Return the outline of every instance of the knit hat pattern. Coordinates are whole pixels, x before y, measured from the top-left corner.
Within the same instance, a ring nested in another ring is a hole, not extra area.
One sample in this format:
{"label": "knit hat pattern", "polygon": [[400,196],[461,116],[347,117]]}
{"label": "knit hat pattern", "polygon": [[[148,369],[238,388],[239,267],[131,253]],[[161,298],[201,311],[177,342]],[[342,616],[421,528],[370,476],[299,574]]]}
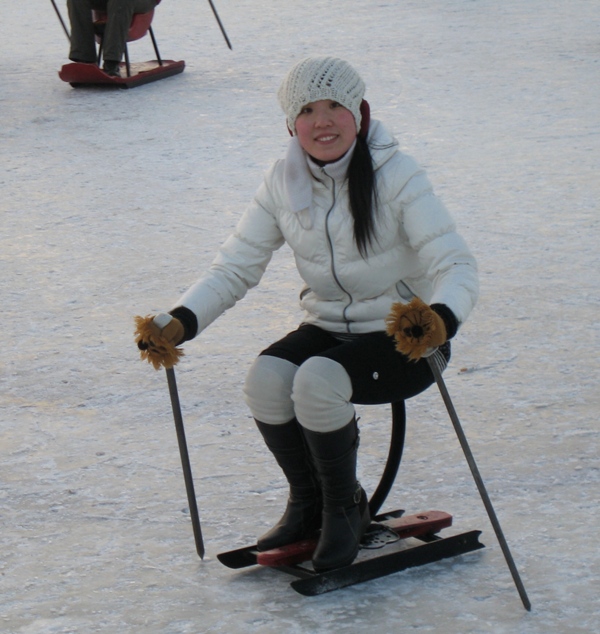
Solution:
{"label": "knit hat pattern", "polygon": [[361,119],[360,107],[365,91],[365,84],[353,67],[345,61],[335,57],[309,57],[296,64],[289,72],[283,81],[278,91],[279,102],[287,118],[287,123],[292,133],[296,133],[295,122],[302,108],[308,103],[329,99],[342,105],[352,113],[356,122],[357,130],[360,131]]}

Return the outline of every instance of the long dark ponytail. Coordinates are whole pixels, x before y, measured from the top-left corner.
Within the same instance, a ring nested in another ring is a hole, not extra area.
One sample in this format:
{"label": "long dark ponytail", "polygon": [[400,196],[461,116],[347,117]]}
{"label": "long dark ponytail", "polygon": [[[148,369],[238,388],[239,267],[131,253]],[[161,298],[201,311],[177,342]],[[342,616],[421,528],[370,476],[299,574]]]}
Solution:
{"label": "long dark ponytail", "polygon": [[361,128],[357,137],[356,145],[348,169],[348,181],[350,209],[354,222],[354,236],[357,247],[362,257],[366,259],[368,253],[368,249],[376,239],[375,220],[377,205],[377,195],[373,162],[367,141],[367,136],[370,123],[370,107],[367,101],[363,100],[360,106],[361,116]]}
{"label": "long dark ponytail", "polygon": [[375,231],[376,199],[375,176],[371,154],[366,139],[359,134],[356,144],[348,169],[348,181],[350,210],[354,221],[354,237],[358,250],[363,258],[367,257],[368,249],[376,238]]}

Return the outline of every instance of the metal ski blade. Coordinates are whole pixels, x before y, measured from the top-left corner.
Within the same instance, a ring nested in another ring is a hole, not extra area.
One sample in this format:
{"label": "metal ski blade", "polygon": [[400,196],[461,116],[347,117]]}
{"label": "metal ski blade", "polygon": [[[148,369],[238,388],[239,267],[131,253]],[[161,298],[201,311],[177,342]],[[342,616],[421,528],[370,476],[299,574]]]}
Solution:
{"label": "metal ski blade", "polygon": [[345,567],[322,573],[317,573],[313,576],[293,581],[291,585],[295,591],[306,596],[315,596],[381,577],[410,568],[434,562],[468,552],[480,549],[485,546],[477,540],[482,531],[471,531],[454,536],[442,538],[405,550],[357,562]]}

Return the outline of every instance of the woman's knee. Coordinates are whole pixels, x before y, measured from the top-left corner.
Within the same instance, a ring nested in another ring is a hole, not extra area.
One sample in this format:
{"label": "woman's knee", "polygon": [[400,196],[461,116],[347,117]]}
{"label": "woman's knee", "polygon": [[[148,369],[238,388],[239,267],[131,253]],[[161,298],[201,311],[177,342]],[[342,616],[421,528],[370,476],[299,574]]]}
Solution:
{"label": "woman's knee", "polygon": [[254,418],[262,422],[270,424],[283,424],[294,418],[294,408],[291,396],[294,377],[298,367],[290,362],[280,358],[267,355],[261,355],[255,360],[248,373],[243,389],[246,402]]}
{"label": "woman's knee", "polygon": [[352,384],[348,374],[342,365],[326,357],[315,356],[309,359],[299,367],[294,378],[292,396],[296,417],[303,426],[314,431],[328,432],[336,430],[347,424],[354,416],[354,407],[351,402],[352,392]]}

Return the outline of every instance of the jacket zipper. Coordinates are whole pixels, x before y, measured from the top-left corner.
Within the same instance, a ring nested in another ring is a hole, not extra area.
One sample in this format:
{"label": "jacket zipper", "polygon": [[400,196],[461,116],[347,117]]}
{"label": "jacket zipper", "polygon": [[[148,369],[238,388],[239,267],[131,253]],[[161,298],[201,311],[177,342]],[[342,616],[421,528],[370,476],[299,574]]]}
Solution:
{"label": "jacket zipper", "polygon": [[329,229],[329,219],[336,202],[336,181],[321,168],[322,173],[332,181],[332,203],[326,215],[325,222],[326,235],[330,252],[331,260],[331,271],[334,281],[342,291],[348,296],[349,300],[343,310],[343,318],[346,324],[346,330],[349,334],[351,332],[350,327],[351,322],[347,317],[347,310],[353,302],[353,296],[345,288],[340,281],[335,269],[335,258],[333,244]]}

